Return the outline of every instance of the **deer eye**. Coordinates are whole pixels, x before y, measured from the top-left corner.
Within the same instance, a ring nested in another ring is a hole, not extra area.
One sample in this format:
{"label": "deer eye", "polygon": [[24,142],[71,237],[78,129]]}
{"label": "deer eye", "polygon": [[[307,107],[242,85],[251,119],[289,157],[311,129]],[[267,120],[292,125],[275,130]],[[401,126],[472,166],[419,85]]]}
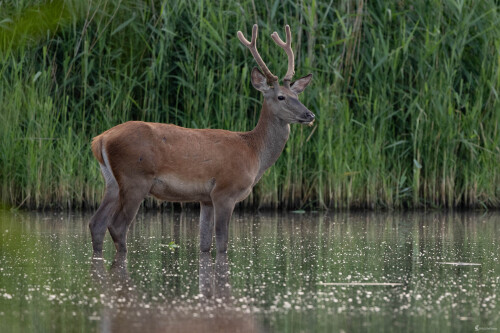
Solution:
{"label": "deer eye", "polygon": [[278,100],[283,100],[286,98],[283,96],[278,96]]}

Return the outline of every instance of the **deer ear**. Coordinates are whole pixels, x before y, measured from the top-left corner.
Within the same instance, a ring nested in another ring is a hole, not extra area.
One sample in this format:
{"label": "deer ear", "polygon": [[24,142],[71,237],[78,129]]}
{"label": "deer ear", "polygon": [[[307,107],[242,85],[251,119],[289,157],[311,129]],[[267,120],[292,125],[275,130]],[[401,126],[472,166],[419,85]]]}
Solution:
{"label": "deer ear", "polygon": [[252,68],[251,77],[251,81],[254,88],[262,92],[267,92],[270,88],[268,84],[267,85],[267,80],[266,78],[260,71],[257,67]]}
{"label": "deer ear", "polygon": [[308,85],[311,81],[312,77],[312,74],[309,74],[293,82],[290,86],[290,90],[291,90],[297,94],[299,94],[304,91],[304,90]]}

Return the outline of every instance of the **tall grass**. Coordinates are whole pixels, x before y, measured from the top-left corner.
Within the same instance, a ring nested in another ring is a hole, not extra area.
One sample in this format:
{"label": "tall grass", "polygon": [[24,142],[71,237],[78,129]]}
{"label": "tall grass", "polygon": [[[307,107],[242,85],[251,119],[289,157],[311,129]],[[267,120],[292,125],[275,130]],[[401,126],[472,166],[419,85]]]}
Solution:
{"label": "tall grass", "polygon": [[[302,96],[303,101],[318,117],[313,128],[293,126],[291,137],[281,158],[266,174],[243,205],[297,208],[328,208],[500,207],[500,111],[498,97],[500,78],[500,18],[495,1],[430,1],[426,2],[343,0],[327,2],[306,1],[226,1],[215,3],[207,1],[52,1],[47,3],[27,0],[0,5],[0,198],[5,204],[32,208],[55,207],[95,207],[100,201],[104,184],[88,146],[92,137],[115,125],[128,120],[167,122],[193,128],[221,128],[239,131],[250,130],[257,122],[262,97],[251,87],[249,73],[255,62],[235,36],[238,29],[248,35],[254,21],[260,25],[259,50],[273,72],[283,75],[286,70],[286,57],[268,36],[274,30],[282,32],[284,23],[292,25],[297,77],[314,72],[313,83]],[[29,26],[34,17],[39,24]]]}

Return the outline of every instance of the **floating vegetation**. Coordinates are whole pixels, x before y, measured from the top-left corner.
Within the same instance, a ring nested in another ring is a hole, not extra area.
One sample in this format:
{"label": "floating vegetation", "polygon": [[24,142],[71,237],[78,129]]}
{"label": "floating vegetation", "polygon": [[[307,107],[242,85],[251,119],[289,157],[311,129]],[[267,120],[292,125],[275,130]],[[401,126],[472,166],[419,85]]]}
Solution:
{"label": "floating vegetation", "polygon": [[354,282],[344,283],[336,282],[338,283],[332,282],[330,283],[322,282],[317,283],[320,285],[327,286],[390,286],[392,287],[397,286],[401,286],[404,284],[402,283],[398,283],[378,282]]}
{"label": "floating vegetation", "polygon": [[462,266],[480,266],[482,265],[478,263],[474,263],[456,262],[439,262],[439,264],[445,265]]}

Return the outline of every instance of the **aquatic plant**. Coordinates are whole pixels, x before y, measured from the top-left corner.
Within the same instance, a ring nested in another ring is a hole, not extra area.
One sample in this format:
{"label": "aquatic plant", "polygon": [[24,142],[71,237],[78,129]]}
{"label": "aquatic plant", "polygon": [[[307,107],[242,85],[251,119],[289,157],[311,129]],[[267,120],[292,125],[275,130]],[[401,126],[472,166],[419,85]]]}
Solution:
{"label": "aquatic plant", "polygon": [[[309,208],[500,207],[500,110],[498,101],[500,32],[499,8],[494,1],[367,2],[348,0],[326,2],[266,1],[225,1],[217,4],[203,1],[103,1],[99,3],[61,0],[44,3],[28,1],[0,3],[0,201],[10,205],[31,208],[58,207],[95,207],[101,199],[104,185],[90,151],[91,138],[114,125],[129,120],[168,122],[195,128],[220,128],[245,131],[251,129],[257,121],[260,108],[258,94],[251,88],[249,73],[254,64],[246,55],[235,34],[240,29],[247,34],[253,23],[258,23],[263,34],[280,31],[286,22],[298,28],[294,42],[299,77],[313,71],[315,78],[304,101],[318,118],[313,128],[294,128],[283,155],[265,175],[251,196],[241,206]],[[268,59],[281,59],[281,51],[263,44],[260,52]],[[284,63],[268,64],[278,72],[286,71]],[[158,205],[156,201],[149,200],[144,206]]]}

